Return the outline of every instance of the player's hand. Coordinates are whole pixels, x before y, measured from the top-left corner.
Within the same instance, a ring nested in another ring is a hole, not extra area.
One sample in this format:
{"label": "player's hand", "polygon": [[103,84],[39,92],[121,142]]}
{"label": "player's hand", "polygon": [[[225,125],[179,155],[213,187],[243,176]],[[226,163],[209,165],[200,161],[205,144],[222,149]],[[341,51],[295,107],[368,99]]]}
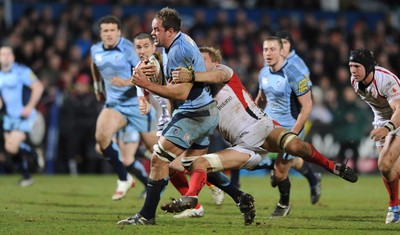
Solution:
{"label": "player's hand", "polygon": [[151,105],[147,100],[145,97],[139,97],[139,108],[140,114],[145,115],[149,113],[151,109]]}
{"label": "player's hand", "polygon": [[370,134],[370,138],[375,141],[379,141],[384,139],[387,135],[389,132],[389,130],[387,128],[383,127],[379,128],[377,128],[371,131]]}
{"label": "player's hand", "polygon": [[172,71],[172,83],[188,83],[192,81],[192,76],[193,76],[191,71],[190,71],[186,68],[179,66],[176,70]]}
{"label": "player's hand", "polygon": [[138,67],[146,76],[147,77],[152,77],[157,76],[157,68],[155,64],[151,63],[150,64],[148,60],[145,60],[143,64],[142,62]]}
{"label": "player's hand", "polygon": [[33,108],[26,106],[25,106],[22,111],[21,113],[21,117],[23,118],[27,118],[29,117],[31,113]]}
{"label": "player's hand", "polygon": [[131,83],[138,86],[142,88],[147,88],[147,86],[151,83],[147,78],[146,76],[141,69],[135,69],[132,75],[131,79]]}

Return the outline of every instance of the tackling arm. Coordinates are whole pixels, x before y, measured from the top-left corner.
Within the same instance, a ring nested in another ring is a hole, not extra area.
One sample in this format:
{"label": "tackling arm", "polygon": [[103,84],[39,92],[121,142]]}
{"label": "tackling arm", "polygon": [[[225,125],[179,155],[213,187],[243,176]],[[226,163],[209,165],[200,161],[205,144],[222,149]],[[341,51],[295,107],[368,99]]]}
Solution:
{"label": "tackling arm", "polygon": [[266,106],[267,103],[265,94],[264,93],[261,89],[260,89],[256,98],[255,97],[255,102],[258,107],[264,110]]}
{"label": "tackling arm", "polygon": [[139,69],[137,69],[133,74],[131,80],[132,83],[162,97],[174,100],[185,101],[188,96],[193,85],[192,83],[172,84],[170,83],[166,85],[165,86],[150,82],[147,78],[145,74]]}
{"label": "tackling arm", "polygon": [[233,72],[233,71],[229,69],[224,67],[218,66],[215,70],[211,71],[203,72],[197,72],[194,74],[189,70],[188,69],[183,67],[179,67],[175,70],[172,73],[173,82],[178,83],[197,82],[201,82],[213,84],[228,82],[232,76]]}

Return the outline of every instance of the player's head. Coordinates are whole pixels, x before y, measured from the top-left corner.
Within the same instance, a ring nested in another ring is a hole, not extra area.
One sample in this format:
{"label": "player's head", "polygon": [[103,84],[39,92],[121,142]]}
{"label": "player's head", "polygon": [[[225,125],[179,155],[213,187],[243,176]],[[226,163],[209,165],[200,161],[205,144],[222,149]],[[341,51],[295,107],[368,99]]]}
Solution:
{"label": "player's head", "polygon": [[133,41],[134,42],[135,50],[138,55],[142,61],[149,58],[151,54],[152,54],[155,52],[156,48],[154,44],[154,40],[150,33],[139,32],[141,33],[136,34]]}
{"label": "player's head", "polygon": [[[361,81],[367,78],[368,75],[372,72],[373,72],[376,64],[373,52],[367,49],[363,48],[359,48],[350,52],[349,60],[349,64],[350,70],[352,74],[356,79]],[[360,65],[362,66],[364,70],[360,71],[359,69]]]}
{"label": "player's head", "polygon": [[284,54],[285,59],[289,53],[293,50],[294,50],[294,42],[292,36],[288,31],[282,30],[283,31],[278,31],[276,34],[277,37],[281,38],[283,44]]}
{"label": "player's head", "polygon": [[15,60],[14,52],[12,47],[8,45],[4,45],[0,47],[0,63],[2,70],[9,70],[14,62]]}
{"label": "player's head", "polygon": [[211,71],[216,65],[221,63],[222,59],[222,56],[220,51],[212,47],[200,47],[199,49],[203,57],[206,68],[207,71]]}
{"label": "player's head", "polygon": [[273,67],[277,64],[282,60],[283,60],[283,44],[281,38],[275,36],[271,36],[266,39],[263,43],[263,53],[264,59],[267,65],[271,67]]}
{"label": "player's head", "polygon": [[119,38],[121,35],[121,23],[120,21],[117,17],[110,15],[103,17],[99,20],[98,24],[99,28],[100,36],[105,48],[111,48],[115,46],[118,42]]}
{"label": "player's head", "polygon": [[161,46],[168,47],[172,42],[177,32],[181,31],[182,22],[179,13],[174,9],[166,7],[157,12],[155,17],[152,22],[152,30],[151,35],[154,37],[156,46]]}

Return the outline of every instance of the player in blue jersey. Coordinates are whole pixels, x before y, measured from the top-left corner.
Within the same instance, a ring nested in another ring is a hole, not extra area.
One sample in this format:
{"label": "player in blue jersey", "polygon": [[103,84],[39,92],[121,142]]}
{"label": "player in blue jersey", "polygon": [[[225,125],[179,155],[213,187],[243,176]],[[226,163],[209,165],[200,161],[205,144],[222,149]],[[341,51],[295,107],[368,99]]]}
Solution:
{"label": "player in blue jersey", "polygon": [[29,67],[16,63],[13,49],[9,46],[2,46],[0,49],[0,62],[1,66],[0,77],[0,107],[5,106],[5,113],[3,125],[6,152],[10,154],[19,164],[23,176],[19,183],[23,187],[34,184],[30,174],[27,156],[33,157],[37,157],[32,147],[25,143],[27,136],[31,131],[33,127],[35,118],[37,112],[35,108],[40,99],[44,89],[43,85],[37,77]]}
{"label": "player in blue jersey", "polygon": [[[143,115],[139,113],[137,92],[135,86],[120,86],[117,81],[120,79],[127,81],[131,78],[132,70],[140,61],[132,43],[121,36],[121,23],[115,16],[105,16],[99,20],[99,27],[101,42],[94,44],[91,48],[91,53],[92,61],[91,68],[96,96],[99,101],[105,101],[105,105],[97,120],[96,131],[96,140],[101,152],[105,158],[112,166],[118,175],[117,189],[111,199],[116,200],[123,198],[127,192],[134,184],[134,180],[127,170],[123,163],[123,156],[120,148],[112,139],[113,135],[124,128],[143,133],[153,130],[156,126],[151,121],[151,115]],[[133,156],[126,156],[131,158]]]}
{"label": "player in blue jersey", "polygon": [[[286,129],[290,130],[301,138],[304,136],[304,125],[310,115],[312,108],[311,88],[312,84],[309,78],[309,72],[304,63],[300,66],[301,62],[299,57],[295,58],[294,51],[290,54],[288,59],[284,60],[284,54],[285,50],[282,41],[280,37],[271,37],[264,41],[263,48],[263,55],[267,65],[259,72],[259,92],[255,101],[261,108],[265,108],[265,112],[273,119],[277,121]],[[290,196],[290,188],[291,186],[288,174],[295,157],[285,153],[278,155],[273,172],[273,181],[278,187],[280,194],[280,199],[274,211],[271,216],[285,216],[289,214],[290,210],[289,200]],[[313,177],[310,183],[313,187],[317,186],[318,181],[313,173]],[[317,190],[315,195],[319,198],[319,193]],[[308,166],[308,172],[312,173]]]}
{"label": "player in blue jersey", "polygon": [[[301,158],[290,156],[287,158],[291,159],[292,163],[291,168],[295,169],[305,176],[309,183],[311,191],[311,203],[316,204],[320,198],[321,190],[321,183],[320,185],[321,178],[321,174],[314,172],[309,163],[306,162]],[[303,60],[296,52],[294,48],[295,46],[293,39],[290,33],[286,31],[280,31],[275,35],[281,38],[283,45],[283,57],[287,60],[289,64],[293,64],[305,77],[309,77],[310,75],[309,69]],[[282,172],[286,172],[286,169],[280,164],[278,170]],[[271,176],[272,184],[276,185],[276,181],[274,176]],[[304,137],[303,133],[298,137]],[[312,102],[311,100],[308,102]]]}
{"label": "player in blue jersey", "polygon": [[[146,225],[155,224],[155,217],[157,208],[161,194],[167,185],[170,173],[169,166],[177,158],[181,156],[198,156],[206,153],[209,143],[209,138],[218,123],[218,112],[214,101],[210,92],[209,86],[203,83],[168,84],[163,86],[155,83],[149,83],[146,79],[142,80],[143,74],[142,70],[137,70],[132,77],[132,82],[137,85],[145,88],[151,92],[174,101],[174,109],[170,123],[166,124],[158,143],[154,146],[154,150],[151,164],[151,168],[147,190],[147,196],[144,205],[140,211],[134,215],[124,220],[119,221],[118,224],[137,225]],[[162,8],[156,15],[152,22],[152,35],[155,40],[156,46],[164,47],[163,56],[163,71],[166,78],[170,80],[172,71],[180,66],[193,69],[193,71],[205,71],[203,58],[195,42],[187,35],[181,32],[181,18],[176,10],[168,8]]]}

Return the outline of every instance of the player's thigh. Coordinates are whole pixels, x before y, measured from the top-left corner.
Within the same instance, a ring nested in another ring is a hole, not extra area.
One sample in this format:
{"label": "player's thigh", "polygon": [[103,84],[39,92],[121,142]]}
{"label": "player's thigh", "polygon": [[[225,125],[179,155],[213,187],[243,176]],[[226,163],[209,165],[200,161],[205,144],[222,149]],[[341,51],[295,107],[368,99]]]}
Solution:
{"label": "player's thigh", "polygon": [[19,145],[26,139],[26,135],[24,132],[17,130],[12,130],[12,131],[5,133],[4,138],[5,136],[5,147],[6,151],[12,154],[16,154],[17,153],[19,149]]}
{"label": "player's thigh", "polygon": [[149,132],[145,132],[141,133],[141,138],[146,147],[151,151],[153,150],[153,146],[158,143],[159,136],[155,135],[157,134],[157,130],[156,130]]}
{"label": "player's thigh", "polygon": [[108,108],[104,108],[100,113],[97,120],[96,127],[96,138],[98,138],[104,136],[109,137],[111,140],[111,136],[127,124],[127,121],[125,117],[120,113],[115,110]]}
{"label": "player's thigh", "polygon": [[395,165],[395,163],[399,160],[400,150],[400,136],[387,136],[383,147],[380,151],[378,162],[378,165],[382,165],[386,168],[390,168],[390,167]]}
{"label": "player's thigh", "polygon": [[226,149],[215,153],[218,155],[224,169],[225,170],[234,169],[238,169],[245,165],[249,160],[250,158],[250,154],[237,151],[230,149]]}

